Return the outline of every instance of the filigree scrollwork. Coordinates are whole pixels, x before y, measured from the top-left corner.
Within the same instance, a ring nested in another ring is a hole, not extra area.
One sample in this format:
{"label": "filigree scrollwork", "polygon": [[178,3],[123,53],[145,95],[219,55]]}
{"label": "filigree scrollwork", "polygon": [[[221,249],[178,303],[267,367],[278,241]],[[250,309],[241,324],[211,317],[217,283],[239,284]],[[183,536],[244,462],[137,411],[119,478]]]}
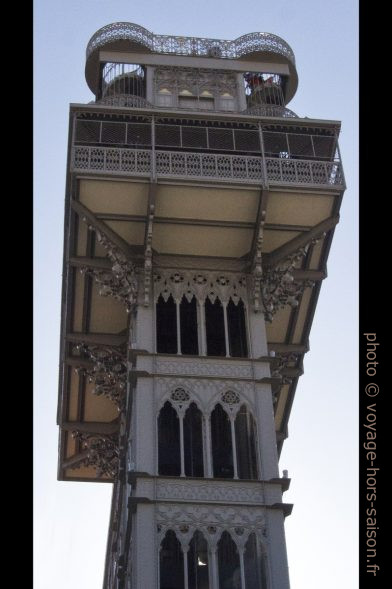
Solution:
{"label": "filigree scrollwork", "polygon": [[315,283],[311,280],[295,281],[293,273],[298,266],[303,257],[307,254],[310,245],[317,243],[318,239],[315,239],[289,256],[275,267],[268,267],[264,269],[263,276],[261,283],[261,295],[263,306],[265,320],[271,322],[276,312],[288,305],[294,308],[298,306],[300,298],[307,287],[313,287]]}
{"label": "filigree scrollwork", "polygon": [[259,229],[256,241],[255,254],[253,264],[253,295],[254,309],[257,313],[260,309],[261,303],[261,290],[262,268],[262,247],[264,235],[264,228],[266,213],[264,209],[261,214],[260,223]]}
{"label": "filigree scrollwork", "polygon": [[86,357],[93,362],[93,369],[88,369],[84,367],[77,368],[77,372],[82,374],[87,378],[89,382],[94,383],[93,393],[99,396],[103,395],[115,403],[120,411],[124,410],[125,402],[125,395],[127,383],[127,365],[126,350],[125,346],[118,347],[110,346],[89,346],[85,344],[79,344],[75,347],[81,355]]}
{"label": "filigree scrollwork", "polygon": [[95,230],[98,242],[106,249],[107,255],[112,263],[111,270],[105,270],[93,268],[85,266],[81,268],[81,272],[89,275],[93,277],[99,286],[99,294],[102,296],[110,296],[122,302],[126,307],[127,312],[132,312],[135,308],[137,304],[138,284],[134,265],[116,245],[102,232],[96,229],[92,226],[88,226],[90,230]]}
{"label": "filigree scrollwork", "polygon": [[290,363],[297,363],[299,357],[298,353],[289,352],[285,353],[281,353],[275,356],[273,361],[271,365],[271,376],[276,377],[281,379],[281,384],[291,384],[292,378],[284,375],[283,373],[286,369]]}
{"label": "filigree scrollwork", "polygon": [[87,456],[75,467],[88,466],[95,467],[97,479],[105,475],[111,478],[116,478],[118,473],[119,457],[119,453],[118,440],[117,436],[113,435],[94,434],[82,432],[77,430],[72,432],[72,438],[80,441],[82,449],[87,451]]}

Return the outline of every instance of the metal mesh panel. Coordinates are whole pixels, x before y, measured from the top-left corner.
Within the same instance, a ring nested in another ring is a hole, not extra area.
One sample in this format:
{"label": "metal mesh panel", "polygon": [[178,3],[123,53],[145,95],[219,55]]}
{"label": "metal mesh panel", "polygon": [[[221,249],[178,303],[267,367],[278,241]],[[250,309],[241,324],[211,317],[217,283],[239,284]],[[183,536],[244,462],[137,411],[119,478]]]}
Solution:
{"label": "metal mesh panel", "polygon": [[287,134],[287,136],[289,147],[289,151],[290,155],[301,156],[306,159],[311,158],[314,156],[312,144],[312,140],[310,135],[298,134]]}
{"label": "metal mesh panel", "polygon": [[98,143],[100,139],[100,122],[94,121],[77,120],[76,124],[75,137],[75,141],[80,142],[94,143]]}
{"label": "metal mesh panel", "polygon": [[173,146],[177,147],[181,146],[181,139],[180,126],[172,125],[156,125],[155,130],[155,140],[157,146]]}
{"label": "metal mesh panel", "polygon": [[107,122],[103,122],[102,127],[101,142],[105,143],[124,144],[126,135],[126,123]]}
{"label": "metal mesh panel", "polygon": [[127,123],[127,145],[133,145],[138,146],[151,145],[151,125],[148,123]]}
{"label": "metal mesh panel", "polygon": [[228,150],[234,150],[233,137],[233,133],[231,129],[220,129],[208,128],[208,136],[209,146],[211,149]]}
{"label": "metal mesh panel", "polygon": [[258,131],[246,130],[234,130],[235,142],[235,149],[239,151],[260,152],[260,144],[259,135]]}
{"label": "metal mesh panel", "polygon": [[286,135],[285,133],[265,132],[263,134],[265,152],[269,155],[275,155],[279,156],[280,152],[287,152],[288,150]]}
{"label": "metal mesh panel", "polygon": [[317,158],[328,159],[333,159],[334,157],[335,138],[333,137],[313,136],[313,142],[314,146],[315,154]]}
{"label": "metal mesh panel", "polygon": [[182,126],[182,143],[183,147],[203,148],[207,148],[207,137],[206,128],[191,127]]}

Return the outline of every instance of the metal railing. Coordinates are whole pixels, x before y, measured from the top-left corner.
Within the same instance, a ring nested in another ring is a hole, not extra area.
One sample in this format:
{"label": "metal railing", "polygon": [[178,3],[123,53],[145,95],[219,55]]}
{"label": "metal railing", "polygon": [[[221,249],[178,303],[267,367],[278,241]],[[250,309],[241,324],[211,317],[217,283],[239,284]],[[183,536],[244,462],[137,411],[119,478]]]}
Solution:
{"label": "metal railing", "polygon": [[339,188],[344,186],[343,170],[340,162],[327,162],[311,160],[276,158],[265,158],[266,179],[263,172],[264,166],[263,157],[188,152],[85,146],[74,146],[72,150],[72,161],[71,168],[73,172],[94,173],[149,177],[153,175],[163,178],[177,178],[249,183],[250,184],[270,184],[311,185]]}
{"label": "metal railing", "polygon": [[91,38],[86,48],[86,59],[88,59],[92,52],[108,43],[119,40],[130,40],[141,44],[151,51],[158,53],[197,56],[208,56],[234,59],[256,51],[269,52],[285,56],[295,66],[295,56],[290,46],[278,36],[268,33],[257,32],[246,34],[234,40],[226,40],[192,37],[187,37],[164,35],[156,35],[139,25],[127,22],[115,22],[100,28]]}

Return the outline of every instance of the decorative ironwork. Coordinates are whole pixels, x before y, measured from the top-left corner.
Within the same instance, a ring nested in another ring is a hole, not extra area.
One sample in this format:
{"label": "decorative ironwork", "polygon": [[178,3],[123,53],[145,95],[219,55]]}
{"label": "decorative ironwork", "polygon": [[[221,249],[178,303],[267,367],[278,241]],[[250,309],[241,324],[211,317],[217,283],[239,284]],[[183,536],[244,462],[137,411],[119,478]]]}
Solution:
{"label": "decorative ironwork", "polygon": [[152,238],[154,215],[155,205],[151,204],[147,230],[146,237],[146,241],[144,263],[144,306],[148,307],[150,303],[150,297],[152,278]]}
{"label": "decorative ironwork", "polygon": [[112,267],[110,271],[83,266],[80,271],[93,277],[99,286],[99,294],[102,296],[110,296],[125,304],[128,313],[133,311],[137,304],[138,285],[135,271],[135,267],[118,248],[108,238],[104,233],[96,229],[92,226],[88,226],[90,230],[95,230],[98,242],[105,248],[108,256],[112,263]]}
{"label": "decorative ironwork", "polygon": [[124,410],[125,402],[125,395],[127,383],[127,368],[126,347],[100,346],[87,345],[83,343],[76,346],[76,348],[81,355],[89,358],[94,364],[93,369],[87,369],[83,367],[77,368],[77,372],[83,374],[87,378],[89,382],[94,383],[93,393],[98,396],[102,395],[114,402],[120,411]]}
{"label": "decorative ironwork", "polygon": [[223,402],[229,405],[237,404],[241,401],[240,400],[239,394],[233,391],[226,391],[226,392],[222,394],[221,398]]}
{"label": "decorative ironwork", "polygon": [[156,108],[151,103],[144,98],[138,96],[126,94],[119,94],[111,96],[106,96],[96,101],[92,101],[93,104],[98,104],[112,106],[116,106],[138,108]]}
{"label": "decorative ironwork", "polygon": [[247,108],[240,114],[248,114],[261,117],[268,117],[291,118],[298,118],[298,115],[291,110],[285,107],[277,106],[258,105]]}
{"label": "decorative ironwork", "polygon": [[253,262],[253,297],[254,309],[257,313],[260,309],[261,301],[261,289],[262,267],[262,247],[264,235],[264,227],[266,214],[266,210],[262,210],[260,218],[260,223],[256,241],[255,254]]}
{"label": "decorative ironwork", "polygon": [[95,468],[97,479],[106,476],[114,479],[118,476],[119,455],[118,438],[114,435],[93,434],[82,432],[77,430],[72,432],[72,438],[80,441],[82,449],[87,451],[87,456],[73,467],[78,469],[82,466],[91,466]]}
{"label": "decorative ironwork", "polygon": [[288,305],[294,308],[298,306],[300,298],[307,287],[313,287],[315,283],[311,280],[295,281],[293,276],[293,272],[298,266],[301,260],[306,254],[310,246],[318,242],[319,239],[314,239],[308,244],[289,256],[275,267],[268,267],[264,269],[261,284],[261,295],[265,319],[266,321],[271,322],[276,312]]}
{"label": "decorative ironwork", "polygon": [[168,54],[199,56],[207,56],[234,59],[255,52],[268,52],[284,56],[295,66],[295,56],[290,46],[278,36],[268,33],[257,32],[246,34],[234,40],[224,40],[204,38],[161,35],[156,35],[139,25],[127,22],[115,22],[100,28],[91,38],[86,48],[86,60],[96,50],[112,42],[120,40],[128,40],[141,44],[152,52]]}
{"label": "decorative ironwork", "polygon": [[[264,182],[262,157],[212,154],[185,152],[155,151],[156,171],[157,177],[177,177],[197,179],[208,179],[216,181],[245,182],[259,185]],[[152,172],[152,151],[121,148],[74,146],[72,157],[72,172],[88,172],[121,175],[150,177]],[[309,160],[274,158],[266,158],[267,179],[271,183],[308,184],[321,185],[338,189],[344,187],[344,181],[343,170],[340,162],[325,162]]]}
{"label": "decorative ironwork", "polygon": [[281,385],[287,384],[291,384],[293,379],[282,374],[286,369],[290,363],[294,362],[296,365],[300,354],[291,352],[286,353],[281,353],[276,355],[272,364],[271,365],[271,376],[281,378]]}

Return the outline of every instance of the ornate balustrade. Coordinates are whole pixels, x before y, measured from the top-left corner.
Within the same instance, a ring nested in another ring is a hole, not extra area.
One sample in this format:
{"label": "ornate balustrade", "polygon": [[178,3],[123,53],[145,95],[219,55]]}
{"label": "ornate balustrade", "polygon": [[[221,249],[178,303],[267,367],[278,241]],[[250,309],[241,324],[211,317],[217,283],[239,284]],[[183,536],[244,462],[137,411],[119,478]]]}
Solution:
{"label": "ornate balustrade", "polygon": [[343,170],[340,162],[325,162],[310,160],[289,159],[281,158],[265,158],[268,182],[280,184],[284,183],[291,184],[310,184],[339,187],[344,187],[344,179]]}
{"label": "ornate balustrade", "polygon": [[141,44],[152,52],[168,54],[199,56],[208,56],[234,59],[258,51],[268,52],[283,55],[295,66],[295,56],[290,46],[278,36],[268,33],[257,32],[246,34],[234,40],[224,40],[204,38],[163,35],[156,35],[139,25],[127,22],[117,22],[105,26],[98,30],[91,38],[87,46],[86,59],[96,50],[111,42],[122,40],[128,40]]}
{"label": "ornate balustrade", "polygon": [[[155,173],[157,177],[196,179],[237,182],[243,182],[253,184],[260,184],[264,182],[263,165],[263,157],[204,153],[199,153],[156,150],[158,151],[109,147],[75,146],[72,151],[72,171],[149,177],[153,174],[153,153],[155,153]],[[327,162],[308,160],[277,158],[266,158],[265,162],[268,182],[279,184],[299,184],[318,185],[338,187],[344,186],[344,179],[342,167],[340,162]]]}

